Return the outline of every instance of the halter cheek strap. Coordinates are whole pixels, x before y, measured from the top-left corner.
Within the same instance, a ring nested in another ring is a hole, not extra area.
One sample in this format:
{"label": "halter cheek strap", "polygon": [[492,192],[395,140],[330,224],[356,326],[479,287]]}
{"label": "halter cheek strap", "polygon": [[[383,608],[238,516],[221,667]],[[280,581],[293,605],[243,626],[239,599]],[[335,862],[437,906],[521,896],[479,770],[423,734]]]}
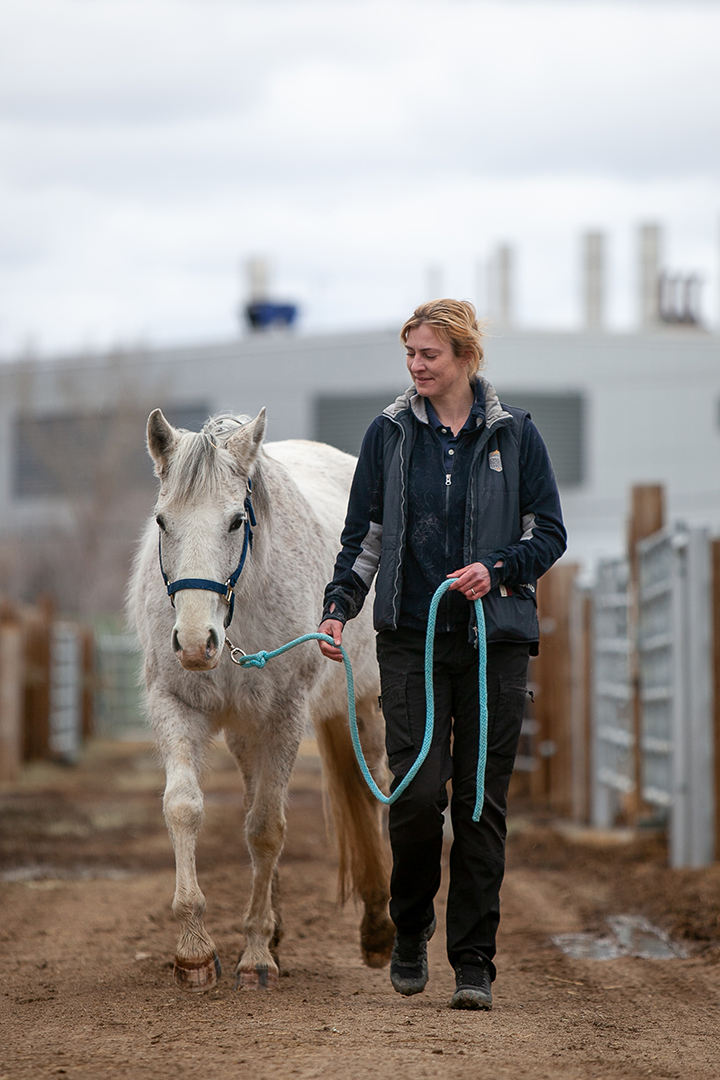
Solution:
{"label": "halter cheek strap", "polygon": [[171,583],[164,569],[162,559],[162,530],[159,530],[158,549],[160,567],[167,592],[174,607],[174,594],[180,591],[195,589],[214,592],[223,596],[229,606],[224,625],[227,629],[234,615],[235,587],[242,572],[248,555],[252,550],[253,533],[251,529],[257,525],[251,501],[252,483],[248,477],[247,484],[248,492],[244,501],[245,516],[243,545],[239,563],[232,575],[223,583],[201,578],[192,578],[180,579]]}

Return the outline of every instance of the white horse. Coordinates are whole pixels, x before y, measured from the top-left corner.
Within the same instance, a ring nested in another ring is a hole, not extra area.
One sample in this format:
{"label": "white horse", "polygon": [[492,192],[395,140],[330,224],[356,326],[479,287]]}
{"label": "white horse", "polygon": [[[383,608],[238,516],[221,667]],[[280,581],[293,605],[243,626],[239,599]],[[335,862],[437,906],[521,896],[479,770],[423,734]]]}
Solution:
{"label": "white horse", "polygon": [[[205,751],[212,736],[221,731],[242,772],[245,792],[245,833],[253,868],[252,887],[244,918],[245,947],[236,966],[237,986],[252,988],[278,985],[277,949],[282,933],[275,897],[276,869],[284,838],[286,792],[300,741],[313,722],[322,757],[339,847],[341,899],[353,891],[365,904],[360,936],[363,959],[372,968],[387,964],[395,933],[387,912],[389,869],[381,828],[381,809],[363,782],[351,745],[343,668],[322,658],[315,642],[306,643],[273,660],[262,670],[236,667],[223,647],[230,606],[226,597],[205,587],[219,582],[221,592],[247,547],[245,565],[236,583],[231,638],[247,653],[273,649],[316,628],[324,584],[331,576],[355,459],[328,446],[301,440],[263,445],[265,410],[255,418],[222,416],[210,420],[200,434],[174,429],[157,409],[148,419],[147,443],[161,485],[154,520],[149,522],[136,562],[129,593],[129,609],[144,650],[148,709],[166,769],[164,813],[175,852],[177,884],[172,908],[182,925],[173,970],[181,988],[200,991],[215,986],[220,970],[215,947],[202,921],[206,903],[196,878],[195,846],[204,811],[200,779]],[[380,784],[386,779],[377,669],[369,604],[344,635],[355,676],[358,721],[369,766]],[[171,606],[158,559],[158,526],[165,580],[179,584]],[[249,486],[257,524],[248,544]]]}

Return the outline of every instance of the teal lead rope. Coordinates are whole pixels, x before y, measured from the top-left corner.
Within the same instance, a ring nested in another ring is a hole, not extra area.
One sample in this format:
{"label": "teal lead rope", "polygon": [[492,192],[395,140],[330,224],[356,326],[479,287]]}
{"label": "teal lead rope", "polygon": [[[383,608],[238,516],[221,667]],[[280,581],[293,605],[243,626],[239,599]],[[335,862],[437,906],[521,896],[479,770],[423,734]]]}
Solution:
{"label": "teal lead rope", "polygon": [[[424,736],[420,752],[409,771],[391,794],[387,797],[377,785],[367,765],[360,742],[356,713],[354,682],[351,663],[344,646],[340,647],[346,675],[350,729],[353,746],[360,769],[373,795],[382,803],[388,805],[394,803],[408,787],[424,763],[431,747],[434,728],[434,701],[433,668],[434,640],[437,611],[440,600],[455,579],[449,579],[439,586],[431,601],[426,632],[425,661],[426,718]],[[476,780],[476,797],[472,820],[478,822],[483,809],[488,727],[486,668],[487,658],[484,615],[481,599],[475,599],[478,635],[479,731],[478,758]],[[243,654],[241,650],[228,642],[233,662],[242,667],[263,668],[268,660],[283,654],[298,645],[311,640],[325,641],[334,646],[331,636],[315,632],[304,635],[271,652],[261,651],[254,654]]]}

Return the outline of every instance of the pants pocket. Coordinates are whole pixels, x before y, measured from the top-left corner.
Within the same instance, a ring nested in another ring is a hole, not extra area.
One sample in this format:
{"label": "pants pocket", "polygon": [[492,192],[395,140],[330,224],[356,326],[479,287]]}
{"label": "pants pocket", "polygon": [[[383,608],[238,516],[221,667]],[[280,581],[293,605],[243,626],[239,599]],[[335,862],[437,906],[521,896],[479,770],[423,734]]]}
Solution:
{"label": "pants pocket", "polygon": [[514,759],[517,750],[525,707],[527,689],[525,680],[520,681],[516,676],[505,677],[501,675],[499,679],[497,705],[489,717],[488,746],[489,752]]}
{"label": "pants pocket", "polygon": [[382,700],[382,709],[385,721],[386,735],[386,751],[391,763],[394,756],[406,753],[413,748],[406,689],[407,677],[394,675],[390,678],[381,680]]}

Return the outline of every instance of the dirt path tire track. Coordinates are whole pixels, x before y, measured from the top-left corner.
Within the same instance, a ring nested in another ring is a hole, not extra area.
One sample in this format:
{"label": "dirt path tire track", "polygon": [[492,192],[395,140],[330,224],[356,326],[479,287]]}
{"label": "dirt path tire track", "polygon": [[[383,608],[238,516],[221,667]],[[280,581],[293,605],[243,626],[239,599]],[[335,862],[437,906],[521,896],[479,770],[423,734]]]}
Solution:
{"label": "dirt path tire track", "polygon": [[[241,839],[239,783],[222,758],[208,783],[207,819],[200,846],[201,882],[208,901],[208,925],[218,945],[225,973],[217,990],[196,998],[175,991],[169,967],[177,928],[169,908],[174,881],[156,795],[162,782],[145,750],[97,748],[85,767],[72,772],[36,771],[20,786],[1,793],[10,827],[4,841],[14,866],[53,861],[52,876],[0,884],[4,978],[0,996],[0,1080],[144,1078],[311,1078],[395,1080],[402,1077],[513,1080],[524,1078],[673,1078],[715,1080],[720,1074],[720,966],[713,948],[673,962],[624,959],[601,963],[569,960],[549,943],[549,933],[588,929],[588,913],[616,910],[612,882],[580,865],[553,869],[525,864],[522,843],[515,840],[504,890],[498,978],[492,1014],[456,1013],[446,1007],[454,984],[440,933],[429,943],[431,982],[425,994],[405,1000],[392,991],[386,971],[368,971],[359,959],[357,910],[335,906],[335,860],[322,823],[320,784],[315,761],[307,757],[294,779],[282,876],[285,928],[281,990],[274,994],[233,993],[231,971],[239,950],[242,906],[248,890],[249,870]],[[79,866],[87,873],[125,873],[124,878],[75,880]],[[437,907],[442,926],[444,894]]]}

